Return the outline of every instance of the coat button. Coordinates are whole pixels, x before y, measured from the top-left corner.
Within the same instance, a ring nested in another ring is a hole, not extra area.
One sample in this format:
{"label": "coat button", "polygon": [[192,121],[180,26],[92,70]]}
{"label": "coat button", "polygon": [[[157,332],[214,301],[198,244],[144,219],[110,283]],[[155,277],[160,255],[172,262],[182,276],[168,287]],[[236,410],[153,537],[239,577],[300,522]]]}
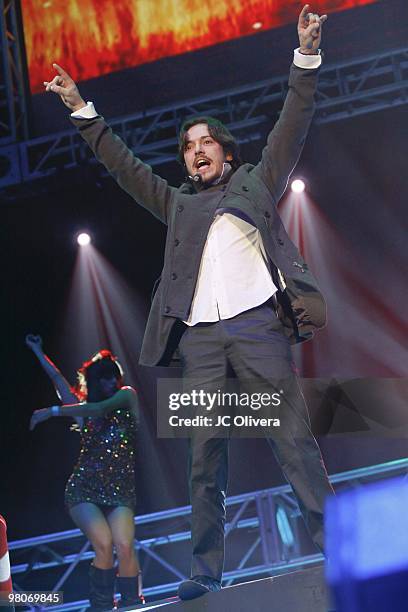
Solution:
{"label": "coat button", "polygon": [[184,208],[184,206],[180,204],[179,206],[178,204],[177,210],[178,212],[182,212]]}
{"label": "coat button", "polygon": [[271,215],[270,214],[268,210],[266,211],[265,211],[264,215],[266,218],[270,218]]}
{"label": "coat button", "polygon": [[284,243],[284,241],[280,238],[278,238],[277,241],[279,245],[283,245]]}
{"label": "coat button", "polygon": [[180,241],[177,239],[174,240],[174,245],[177,246],[180,244]]}
{"label": "coat button", "polygon": [[293,262],[293,266],[297,267],[298,268],[299,268],[302,273],[305,273],[306,271],[303,265],[298,263],[299,262],[295,261]]}
{"label": "coat button", "polygon": [[171,309],[169,306],[166,306],[165,309],[165,313],[170,313]]}
{"label": "coat button", "polygon": [[172,273],[171,275],[171,279],[174,280],[178,279],[177,278],[177,274],[176,273]]}
{"label": "coat button", "polygon": [[248,192],[249,190],[249,188],[245,185],[243,185],[242,188],[243,191]]}

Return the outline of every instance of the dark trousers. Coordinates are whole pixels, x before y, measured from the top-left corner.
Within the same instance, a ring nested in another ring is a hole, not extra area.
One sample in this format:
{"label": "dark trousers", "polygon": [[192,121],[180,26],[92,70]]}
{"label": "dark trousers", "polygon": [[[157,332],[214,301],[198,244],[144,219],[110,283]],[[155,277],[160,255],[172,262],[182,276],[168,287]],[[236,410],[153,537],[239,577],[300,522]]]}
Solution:
{"label": "dark trousers", "polygon": [[[310,429],[310,421],[306,405],[293,370],[290,344],[283,332],[282,326],[269,302],[229,319],[187,328],[180,342],[180,351],[183,367],[184,391],[199,389],[214,393],[225,388],[229,365],[233,369],[242,390],[251,393],[283,391],[279,414],[281,425],[278,433],[269,431],[264,432],[285,477],[292,487],[311,537],[318,548],[323,551],[323,512],[325,497],[333,492],[318,445]],[[225,502],[228,478],[228,439],[215,428],[201,428],[193,428],[190,439],[189,466],[190,495],[192,507],[192,544],[193,550],[192,575],[207,575],[220,580],[222,576],[224,557]]]}

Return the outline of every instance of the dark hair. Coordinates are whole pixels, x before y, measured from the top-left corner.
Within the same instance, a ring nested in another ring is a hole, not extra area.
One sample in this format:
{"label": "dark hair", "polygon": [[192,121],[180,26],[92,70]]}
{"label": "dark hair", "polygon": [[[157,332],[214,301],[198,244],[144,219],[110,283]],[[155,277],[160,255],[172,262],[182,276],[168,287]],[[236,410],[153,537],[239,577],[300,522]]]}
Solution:
{"label": "dark hair", "polygon": [[124,372],[117,358],[108,349],[102,349],[92,356],[89,360],[84,362],[80,369],[77,372],[77,384],[75,389],[75,393],[81,401],[90,398],[87,396],[91,395],[93,401],[97,400],[98,387],[101,378],[110,378],[114,376],[118,382],[118,389],[123,385]]}
{"label": "dark hair", "polygon": [[178,145],[178,160],[185,168],[184,154],[186,143],[186,134],[189,129],[195,125],[200,124],[206,124],[211,137],[222,146],[225,154],[227,155],[228,153],[232,155],[231,165],[234,171],[243,164],[239,150],[239,145],[226,126],[220,120],[207,116],[195,116],[184,121],[180,129]]}

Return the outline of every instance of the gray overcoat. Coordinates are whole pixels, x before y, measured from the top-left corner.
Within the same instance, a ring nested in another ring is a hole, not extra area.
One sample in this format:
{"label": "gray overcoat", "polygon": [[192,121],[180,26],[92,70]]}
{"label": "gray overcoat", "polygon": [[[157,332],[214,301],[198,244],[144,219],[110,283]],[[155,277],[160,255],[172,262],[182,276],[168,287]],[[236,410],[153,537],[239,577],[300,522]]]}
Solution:
{"label": "gray overcoat", "polygon": [[100,161],[126,192],[168,226],[163,270],[152,304],[146,328],[140,359],[142,365],[168,365],[178,341],[175,322],[187,319],[191,305],[205,242],[217,208],[232,208],[242,212],[259,230],[270,262],[274,282],[278,287],[278,314],[292,343],[301,342],[311,338],[315,330],[324,326],[326,321],[326,309],[325,302],[307,265],[285,231],[276,206],[286,187],[288,179],[299,158],[314,113],[314,99],[318,70],[302,69],[292,64],[289,81],[289,90],[279,119],[269,135],[260,161],[257,165],[243,164],[222,184],[198,191],[186,182],[178,188],[170,186],[166,180],[154,174],[151,167],[139,160],[111,130],[101,116],[91,119],[71,119]]}

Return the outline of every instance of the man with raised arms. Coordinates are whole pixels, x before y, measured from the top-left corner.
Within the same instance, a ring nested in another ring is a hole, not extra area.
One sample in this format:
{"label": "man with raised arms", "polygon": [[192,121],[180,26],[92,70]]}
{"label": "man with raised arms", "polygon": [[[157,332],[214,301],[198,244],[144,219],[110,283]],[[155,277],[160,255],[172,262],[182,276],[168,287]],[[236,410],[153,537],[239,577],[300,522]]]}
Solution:
{"label": "man with raised arms", "polygon": [[[83,100],[75,83],[62,68],[54,64],[57,75],[45,84],[46,90],[58,94],[71,112],[72,121],[100,161],[137,203],[145,207],[168,226],[163,273],[151,307],[140,358],[141,365],[168,365],[177,345],[180,353],[186,390],[202,389],[209,393],[224,388],[228,368],[232,368],[245,392],[279,393],[282,398],[279,409],[280,427],[265,429],[265,433],[286,478],[292,486],[307,527],[316,546],[323,551],[323,512],[325,497],[332,492],[318,445],[311,432],[308,412],[293,369],[290,344],[310,339],[315,331],[326,324],[325,302],[307,265],[285,231],[276,208],[300,155],[314,113],[314,97],[321,60],[320,48],[322,25],[327,17],[310,13],[307,4],[300,13],[298,24],[299,47],[295,51],[289,79],[289,90],[279,119],[270,133],[259,163],[255,166],[242,162],[236,141],[224,125],[211,117],[190,117],[182,127],[179,139],[179,158],[186,172],[186,182],[176,189],[154,173],[114,134],[92,104]],[[203,427],[193,430],[190,441],[189,472],[192,509],[192,540],[193,554],[191,579],[181,582],[178,593],[182,599],[190,599],[221,588],[224,554],[225,504],[228,468],[228,440],[212,428]]]}

